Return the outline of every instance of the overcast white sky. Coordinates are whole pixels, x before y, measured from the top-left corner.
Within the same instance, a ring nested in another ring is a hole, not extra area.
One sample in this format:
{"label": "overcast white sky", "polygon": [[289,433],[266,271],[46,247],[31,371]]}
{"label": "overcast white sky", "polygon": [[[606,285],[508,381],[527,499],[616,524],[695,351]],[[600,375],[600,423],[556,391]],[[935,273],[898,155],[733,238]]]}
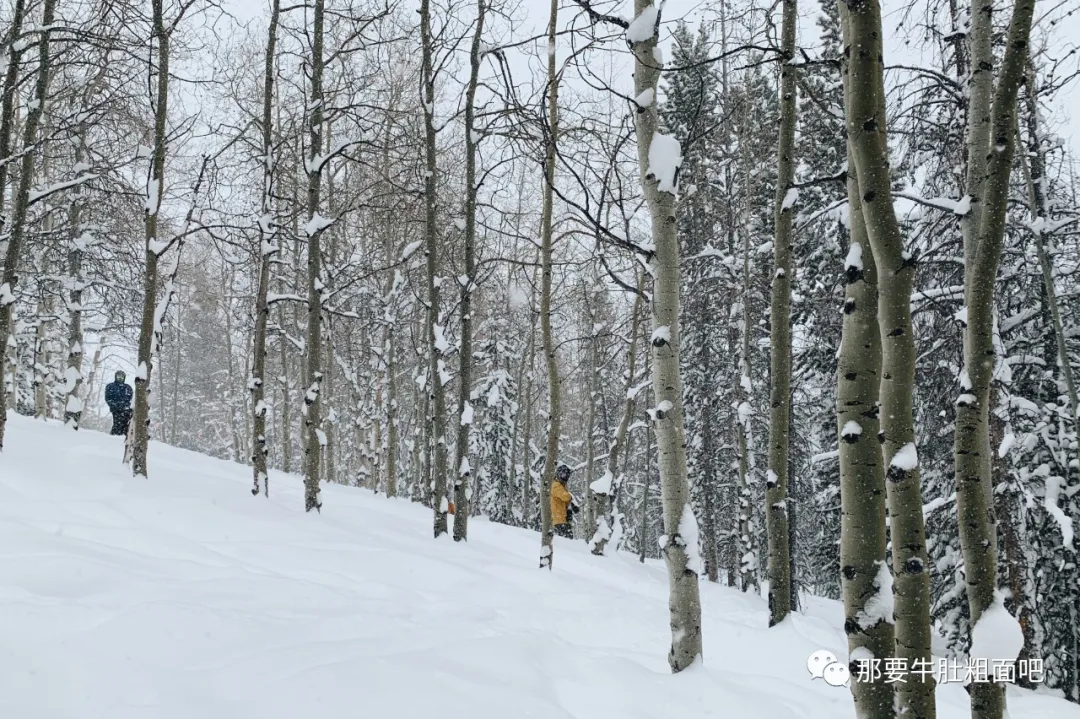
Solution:
{"label": "overcast white sky", "polygon": [[[886,63],[921,64],[921,60],[911,46],[904,43],[904,33],[897,30],[901,12],[907,1],[883,0]],[[1080,93],[1072,88],[1060,94],[1057,106],[1048,117],[1050,128],[1065,139],[1076,153],[1080,155],[1080,132],[1076,131],[1073,118],[1080,117]],[[694,25],[703,20],[716,19],[721,0],[666,0],[664,15],[665,22],[672,26],[681,18]],[[1078,47],[1072,38],[1080,36],[1080,14],[1056,21],[1051,34],[1037,28],[1036,34],[1046,38],[1045,42],[1056,56],[1064,56],[1068,51]],[[548,0],[519,0],[522,16],[527,18],[522,31],[542,32],[547,24]],[[802,47],[812,48],[817,38],[815,22],[819,7],[819,0],[800,0],[801,23],[799,40]],[[242,20],[255,20],[268,15],[269,0],[225,0],[229,10]],[[1065,0],[1064,4],[1042,0],[1038,7],[1040,12],[1053,11],[1055,19],[1065,15],[1069,7],[1080,8],[1080,0]],[[633,0],[622,0],[618,13],[628,18],[633,15]],[[572,0],[561,0],[568,17],[573,11]],[[727,0],[731,6],[742,5],[741,0]],[[1080,64],[1080,52],[1074,56],[1073,66]],[[419,0],[404,0],[410,4],[419,7]],[[1043,17],[1042,28],[1049,28],[1049,23]],[[631,82],[627,76],[627,88]]]}

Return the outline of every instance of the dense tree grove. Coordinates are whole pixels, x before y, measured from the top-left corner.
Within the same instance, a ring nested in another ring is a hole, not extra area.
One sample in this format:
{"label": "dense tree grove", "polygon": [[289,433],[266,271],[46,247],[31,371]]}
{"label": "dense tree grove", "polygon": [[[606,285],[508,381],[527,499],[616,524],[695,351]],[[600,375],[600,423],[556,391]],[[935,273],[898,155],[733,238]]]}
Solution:
{"label": "dense tree grove", "polygon": [[[700,580],[767,595],[774,625],[814,595],[843,600],[852,658],[968,658],[979,622],[1004,610],[1024,637],[1020,658],[1045,660],[1045,685],[1080,703],[1080,574],[1073,548],[1080,498],[1076,365],[1080,360],[1080,250],[1075,159],[1058,111],[1078,71],[1061,33],[1075,5],[913,0],[883,22],[880,0],[702,2],[683,18],[680,3],[602,0],[309,0],[297,3],[208,0],[7,0],[0,9],[4,61],[0,110],[0,385],[7,410],[97,431],[109,428],[101,393],[118,369],[134,380],[134,414],[126,451],[134,476],[154,481],[154,441],[252,465],[252,495],[272,493],[275,471],[304,475],[307,510],[321,511],[323,483],[342,483],[428,506],[435,540],[467,541],[471,517],[540,532],[540,567],[559,571],[549,495],[557,466],[569,466],[573,535],[600,557],[621,551],[665,561],[671,575],[672,671],[682,671],[709,650],[697,594]],[[935,717],[933,681],[894,685],[852,682],[860,717]],[[1006,709],[1003,687],[989,682],[970,691],[976,719],[1001,719]]]}

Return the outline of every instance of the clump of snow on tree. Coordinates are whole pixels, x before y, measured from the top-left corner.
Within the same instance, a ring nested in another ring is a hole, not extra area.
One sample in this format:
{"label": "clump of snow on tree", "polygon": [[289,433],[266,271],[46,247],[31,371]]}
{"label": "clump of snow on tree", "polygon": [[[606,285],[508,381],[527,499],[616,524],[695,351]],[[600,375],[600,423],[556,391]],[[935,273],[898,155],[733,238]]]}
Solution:
{"label": "clump of snow on tree", "polygon": [[443,327],[437,324],[434,325],[435,345],[436,349],[442,354],[444,354],[449,350],[450,346],[444,334]]}
{"label": "clump of snow on tree", "polygon": [[697,522],[689,502],[685,502],[678,529],[678,533],[684,544],[684,548],[687,558],[687,568],[699,575],[703,574],[703,568],[699,546],[699,531]]}
{"label": "clump of snow on tree", "polygon": [[918,467],[918,457],[916,447],[914,443],[910,442],[900,448],[890,462],[890,466],[903,471],[912,471]]}
{"label": "clump of snow on tree", "polygon": [[855,421],[847,421],[841,431],[841,437],[845,439],[852,439],[861,435],[863,430],[860,424]]}
{"label": "clump of snow on tree", "polygon": [[844,267],[845,271],[850,270],[862,271],[864,269],[863,260],[863,249],[861,243],[852,243],[849,248],[845,261]]}
{"label": "clump of snow on tree", "polygon": [[677,173],[682,161],[681,146],[678,140],[673,136],[656,132],[653,136],[648,155],[648,167],[647,175],[655,177],[658,183],[657,189],[661,192],[675,193]]}
{"label": "clump of snow on tree", "polygon": [[858,620],[862,628],[868,629],[881,622],[894,624],[894,607],[893,578],[887,563],[880,560],[876,562],[878,566],[878,572],[873,582],[875,592],[865,603],[858,615]]}
{"label": "clump of snow on tree", "polygon": [[317,213],[314,213],[310,220],[304,225],[304,235],[309,238],[329,227],[333,224],[333,220],[324,217]]}
{"label": "clump of snow on tree", "polygon": [[795,205],[799,197],[799,192],[798,188],[792,187],[787,190],[783,199],[781,209],[784,210],[789,210]]}
{"label": "clump of snow on tree", "polygon": [[626,32],[626,40],[632,43],[644,42],[650,39],[655,33],[655,28],[658,17],[658,11],[655,5],[649,5],[643,9],[639,15],[628,25]]}
{"label": "clump of snow on tree", "polygon": [[876,658],[873,652],[867,646],[859,646],[852,650],[849,655],[849,663],[870,662]]}
{"label": "clump of snow on tree", "polygon": [[647,88],[638,95],[635,99],[635,104],[642,108],[648,108],[653,104],[655,97],[655,92],[653,88]]}
{"label": "clump of snow on tree", "polygon": [[606,471],[604,475],[590,484],[590,489],[595,493],[601,495],[606,495],[610,493],[614,481],[614,477],[610,471]]}
{"label": "clump of snow on tree", "polygon": [[972,630],[972,645],[969,654],[970,658],[976,660],[984,659],[989,663],[997,661],[1012,662],[1017,659],[1024,646],[1024,638],[1022,629],[1018,621],[1005,608],[1002,594],[996,590],[994,601],[982,614]]}
{"label": "clump of snow on tree", "polygon": [[470,425],[473,423],[474,413],[474,409],[470,402],[465,401],[460,420],[462,426]]}
{"label": "clump of snow on tree", "polygon": [[671,331],[669,326],[665,325],[656,328],[653,332],[651,337],[651,341],[654,345],[666,343],[670,343],[671,339]]}
{"label": "clump of snow on tree", "polygon": [[611,539],[613,533],[611,528],[607,522],[606,517],[600,517],[597,521],[597,525],[596,532],[590,540],[588,545],[591,552],[602,542],[606,542]]}
{"label": "clump of snow on tree", "polygon": [[1073,547],[1074,532],[1071,519],[1058,505],[1058,498],[1065,483],[1062,477],[1056,476],[1048,476],[1045,480],[1045,508],[1050,516],[1058,523],[1062,536],[1062,542],[1064,547],[1071,551]]}

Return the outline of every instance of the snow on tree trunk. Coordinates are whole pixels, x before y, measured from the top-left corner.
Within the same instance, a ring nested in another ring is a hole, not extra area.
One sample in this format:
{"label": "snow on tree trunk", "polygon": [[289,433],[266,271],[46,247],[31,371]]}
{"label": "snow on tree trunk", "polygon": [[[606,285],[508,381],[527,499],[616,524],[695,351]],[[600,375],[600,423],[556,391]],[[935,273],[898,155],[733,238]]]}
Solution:
{"label": "snow on tree trunk", "polygon": [[269,313],[268,295],[272,260],[278,251],[276,236],[277,227],[274,212],[273,185],[275,168],[273,140],[273,103],[277,31],[280,9],[280,0],[273,0],[265,54],[261,125],[262,145],[263,187],[258,225],[259,235],[257,258],[259,270],[255,302],[255,325],[253,335],[252,369],[248,384],[251,395],[252,413],[252,436],[253,495],[259,495],[261,482],[264,495],[269,497],[267,461],[268,450],[267,437],[267,405],[265,400],[266,344]]}
{"label": "snow on tree trunk", "polygon": [[[39,33],[37,74],[32,102],[28,103],[29,107],[23,129],[22,155],[18,175],[18,186],[13,190],[12,205],[12,220],[8,234],[3,273],[0,277],[0,376],[6,363],[9,341],[13,328],[13,308],[18,277],[17,271],[25,237],[31,185],[35,177],[36,145],[38,141],[38,130],[44,113],[50,77],[50,38],[55,14],[56,0],[45,0],[42,19],[42,29]],[[0,152],[5,161],[0,172],[0,197],[5,190],[7,168],[16,109],[17,67],[21,58],[22,41],[18,39],[25,9],[24,0],[16,0],[10,35],[12,42],[5,75],[3,106],[3,117],[0,121]],[[3,447],[7,413],[0,409],[0,451]]]}
{"label": "snow on tree trunk", "polygon": [[[882,354],[878,323],[877,272],[872,253],[866,249],[868,242],[857,181],[853,172],[847,178],[849,253],[844,269],[845,293],[843,328],[838,357],[836,409],[841,490],[841,523],[840,570],[849,656],[883,660],[894,655],[894,621],[862,622],[868,603],[875,595],[873,583],[886,559],[886,491],[879,434],[880,421],[878,404]],[[881,676],[872,682],[853,681],[850,685],[859,719],[893,719],[894,688]],[[849,167],[855,166],[849,151]]]}
{"label": "snow on tree trunk", "polygon": [[[15,275],[15,266],[8,258],[13,257],[10,242],[5,251],[4,271],[0,278],[0,449],[2,451],[8,404],[14,409],[17,390],[16,364],[12,361],[11,396],[4,394],[5,379],[7,372],[7,350],[16,348],[13,332],[14,326],[14,294],[11,283]],[[10,42],[4,75],[3,94],[0,111],[0,157],[7,158],[11,156],[12,137],[16,121],[16,102],[18,90],[18,71],[24,46],[22,42]],[[9,29],[10,37],[16,38],[20,35],[25,14],[25,0],[15,0]],[[6,192],[9,162],[0,163],[0,195]],[[0,227],[6,219],[0,215]]]}
{"label": "snow on tree trunk", "polygon": [[311,62],[311,81],[309,111],[309,157],[305,168],[307,175],[307,222],[303,230],[307,240],[307,315],[305,348],[306,360],[306,373],[304,393],[304,421],[306,440],[304,447],[304,487],[305,511],[321,511],[321,495],[320,491],[321,465],[327,443],[323,425],[321,394],[323,378],[322,358],[323,354],[322,319],[323,285],[321,235],[332,223],[319,214],[321,195],[322,173],[325,161],[321,154],[323,150],[324,97],[323,88],[324,0],[315,0],[313,15]]}
{"label": "snow on tree trunk", "polygon": [[470,507],[470,486],[471,472],[469,458],[469,439],[472,428],[472,409],[469,404],[472,388],[473,361],[472,340],[472,295],[477,281],[475,257],[477,192],[477,156],[480,137],[476,129],[476,112],[475,101],[480,69],[484,56],[482,41],[487,0],[477,0],[477,13],[470,52],[470,72],[465,101],[465,142],[466,156],[465,185],[464,274],[458,281],[460,288],[461,343],[459,350],[459,392],[454,491],[455,509],[453,535],[455,541],[466,540]]}
{"label": "snow on tree trunk", "polygon": [[791,547],[788,522],[788,454],[791,417],[791,369],[792,359],[791,336],[792,231],[794,205],[798,192],[793,186],[795,167],[794,145],[797,105],[796,78],[797,70],[790,60],[794,60],[797,17],[797,0],[783,0],[781,55],[780,120],[775,210],[774,260],[770,316],[771,372],[768,477],[765,494],[768,541],[768,561],[770,626],[781,623],[792,610]]}
{"label": "snow on tree trunk", "polygon": [[428,391],[430,399],[430,433],[428,468],[431,481],[431,494],[434,517],[434,537],[438,538],[447,533],[447,447],[446,443],[443,353],[439,324],[438,243],[439,231],[437,225],[437,141],[434,120],[435,99],[434,66],[434,39],[432,35],[430,0],[421,0],[422,83],[425,129],[425,248],[427,264],[427,295]]}
{"label": "snow on tree trunk", "polygon": [[137,354],[137,371],[135,376],[134,405],[130,431],[130,458],[134,476],[148,476],[148,447],[149,439],[151,375],[159,283],[159,254],[164,249],[159,241],[159,213],[164,184],[165,155],[166,151],[169,83],[170,37],[166,29],[163,6],[165,0],[153,0],[152,41],[157,47],[155,98],[154,137],[146,195],[144,218],[146,253],[143,280],[143,305]]}
{"label": "snow on tree trunk", "polygon": [[[690,560],[697,553],[696,530],[691,537],[684,515],[692,515],[687,471],[682,401],[683,395],[679,361],[679,307],[680,275],[676,215],[676,197],[681,150],[674,138],[659,133],[659,117],[654,104],[638,110],[635,125],[642,185],[650,214],[655,255],[650,258],[654,275],[652,310],[654,332],[661,327],[669,327],[670,339],[658,336],[652,343],[652,388],[656,403],[654,415],[663,503],[664,540],[661,547],[669,572],[672,639],[669,662],[673,672],[684,671],[702,657],[701,613],[698,570]],[[658,12],[648,0],[635,0],[635,18],[626,32],[635,58],[634,91],[638,97],[649,88],[656,92],[662,64],[657,35]]]}
{"label": "snow on tree trunk", "polygon": [[[92,234],[82,226],[82,205],[85,200],[83,190],[77,188],[70,204],[68,214],[69,232],[67,306],[68,316],[67,361],[64,379],[64,415],[66,424],[74,430],[79,429],[84,409],[85,376],[83,370],[84,357],[83,308],[83,295],[85,287],[83,268],[83,255],[93,241]],[[85,125],[80,124],[74,142],[75,167],[79,169],[85,158]]]}
{"label": "snow on tree trunk", "polygon": [[[910,666],[916,661],[931,662],[930,588],[919,468],[903,461],[897,466],[892,461],[902,448],[914,442],[914,397],[915,349],[910,302],[915,273],[915,260],[904,250],[902,234],[893,207],[885,117],[881,9],[878,0],[866,0],[850,10],[842,1],[839,5],[844,25],[845,114],[866,228],[878,276],[878,319],[882,348],[882,374],[879,389],[883,460],[889,467],[886,474],[896,593],[896,655]],[[933,677],[922,681],[909,681],[898,686],[898,711],[914,719],[933,719],[936,715]]]}

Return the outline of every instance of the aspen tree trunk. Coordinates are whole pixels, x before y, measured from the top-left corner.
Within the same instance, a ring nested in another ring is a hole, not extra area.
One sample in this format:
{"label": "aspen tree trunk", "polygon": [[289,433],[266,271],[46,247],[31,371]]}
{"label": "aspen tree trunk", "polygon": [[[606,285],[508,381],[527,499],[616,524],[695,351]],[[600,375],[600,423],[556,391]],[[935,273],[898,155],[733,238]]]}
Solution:
{"label": "aspen tree trunk", "polygon": [[[655,439],[652,427],[647,426],[645,430],[645,443],[646,447],[645,458],[645,477],[641,507],[641,515],[639,527],[639,562],[644,563],[646,559],[646,536],[648,529],[648,517],[650,490],[653,473],[653,466]],[[651,375],[652,364],[647,354],[646,359],[646,371]],[[655,397],[650,390],[649,395],[655,405]]]}
{"label": "aspen tree trunk", "polygon": [[548,386],[548,433],[540,496],[541,532],[542,545],[540,567],[551,569],[553,562],[553,528],[550,501],[551,483],[556,467],[561,420],[560,389],[556,352],[551,325],[553,213],[553,190],[555,178],[556,146],[558,139],[558,81],[556,69],[556,43],[558,8],[558,0],[551,0],[548,30],[548,57],[547,98],[548,122],[544,165],[545,181],[543,200],[541,238],[542,272],[540,316],[543,348],[547,366]]}
{"label": "aspen tree trunk", "polygon": [[[652,365],[652,388],[656,401],[655,424],[662,496],[665,540],[662,547],[670,579],[670,620],[672,639],[669,662],[673,672],[681,672],[702,657],[701,615],[698,568],[691,563],[691,553],[697,555],[698,547],[687,545],[697,541],[697,528],[691,505],[686,464],[684,421],[682,403],[683,392],[679,361],[680,333],[678,324],[680,276],[676,213],[677,171],[673,168],[669,177],[660,168],[652,169],[654,161],[660,166],[677,160],[669,154],[679,152],[676,141],[660,134],[657,108],[653,103],[637,112],[636,131],[641,179],[652,222],[652,237],[655,248],[654,267]],[[655,98],[662,64],[658,60],[657,18],[647,38],[629,37],[635,60],[634,77],[635,97],[650,90]],[[653,8],[649,0],[635,0],[636,23]]]}
{"label": "aspen tree trunk", "polygon": [[395,338],[391,327],[387,333],[386,349],[387,355],[387,411],[388,437],[386,463],[386,485],[385,489],[387,497],[397,497],[397,456],[399,442],[397,420],[397,396],[396,375]]}
{"label": "aspen tree trunk", "polygon": [[739,536],[738,546],[741,588],[744,592],[752,589],[757,593],[758,583],[757,564],[754,549],[751,519],[752,513],[750,484],[751,422],[752,409],[751,400],[752,385],[750,363],[750,337],[751,317],[750,308],[751,276],[750,261],[751,239],[750,233],[752,193],[751,188],[751,166],[747,144],[744,139],[741,156],[744,190],[744,199],[742,229],[742,311],[741,344],[739,356],[740,381],[738,393],[737,421],[739,516],[738,528]]}
{"label": "aspen tree trunk", "polygon": [[[323,354],[320,361],[325,369],[322,375],[319,390],[323,431],[320,437],[322,464],[319,481],[333,483],[338,482],[336,456],[336,428],[337,414],[334,407],[336,366],[334,335],[334,318],[329,314],[323,321],[320,307],[321,347]],[[334,219],[340,214],[335,203],[335,174],[331,169],[327,174],[327,184],[325,200],[328,213]],[[328,267],[338,267],[337,251],[340,225],[333,225],[326,232],[329,243]],[[327,122],[324,137],[324,154],[327,164],[332,156],[332,123]],[[378,478],[377,471],[372,474],[372,489],[377,488]],[[330,294],[334,290],[324,288],[325,280],[320,276],[320,287]],[[370,346],[365,333],[363,341],[364,346]],[[320,275],[323,259],[320,253]]]}
{"label": "aspen tree trunk", "polygon": [[[18,72],[24,45],[16,40],[20,36],[25,15],[25,0],[15,0],[9,32],[10,41],[6,67],[4,72],[3,95],[0,105],[0,175],[0,198],[6,192],[9,160],[11,153],[12,136],[14,131],[18,88]],[[3,329],[0,333],[0,450],[2,452],[7,408],[15,408],[17,391],[16,365],[12,363],[11,396],[5,396],[3,391],[8,362],[7,357],[8,344],[14,325],[14,295],[7,275],[17,276],[16,269],[8,259],[10,255],[10,242],[0,242],[4,250],[5,261],[3,275],[0,275],[0,325]],[[6,218],[0,217],[0,228]]]}
{"label": "aspen tree trunk", "polygon": [[598,375],[596,338],[594,330],[596,324],[594,314],[590,311],[589,315],[590,325],[590,334],[588,352],[588,371],[585,389],[588,395],[588,403],[586,425],[586,452],[585,491],[587,499],[585,509],[584,523],[586,536],[593,537],[596,533],[599,495],[592,488],[595,469],[596,400],[597,374]]}
{"label": "aspen tree trunk", "polygon": [[[45,375],[48,363],[46,319],[51,313],[48,305],[44,298],[38,298],[36,305],[36,315],[34,345],[32,360],[32,385],[34,397],[34,419],[47,419],[46,379]],[[43,222],[43,230],[51,233],[51,222]],[[48,263],[45,268],[48,275]]]}
{"label": "aspen tree trunk", "polygon": [[[852,169],[846,181],[849,212],[849,252],[844,271],[846,285],[842,336],[837,365],[837,424],[841,490],[841,524],[840,567],[849,655],[882,660],[894,655],[895,636],[892,621],[866,615],[867,604],[879,595],[875,581],[886,568],[886,487],[879,436],[880,422],[878,403],[881,378],[882,352],[878,322],[877,269],[868,244],[857,180]],[[893,687],[881,677],[872,682],[851,681],[857,716],[861,719],[891,719],[895,716]],[[849,168],[855,167],[849,150]]]}
{"label": "aspen tree trunk", "polygon": [[[34,391],[34,418],[44,420],[49,419],[51,406],[49,389],[52,358],[49,326],[55,314],[54,296],[47,292],[38,297],[36,311],[34,351],[32,365],[32,387]],[[40,151],[41,158],[40,167],[35,167],[35,181],[39,177],[46,185],[50,183],[52,174],[48,144],[45,140],[49,134],[46,112],[42,111],[41,120],[38,131],[42,139]],[[46,200],[42,203],[44,207],[41,228],[46,237],[51,237],[54,230],[54,218],[52,204]],[[42,274],[47,277],[52,274],[52,264],[46,257],[42,264]],[[30,206],[28,197],[27,210]]]}
{"label": "aspen tree trunk", "polygon": [[780,124],[775,211],[774,266],[770,318],[771,377],[769,454],[766,487],[766,519],[769,547],[768,559],[770,627],[782,622],[792,610],[790,561],[791,555],[788,526],[788,457],[791,408],[791,334],[790,321],[792,254],[792,221],[794,201],[791,195],[795,169],[794,144],[797,106],[796,67],[789,62],[794,59],[797,16],[797,0],[783,0],[781,53]]}
{"label": "aspen tree trunk", "polygon": [[1052,266],[1045,239],[1045,226],[1050,219],[1048,202],[1044,191],[1045,173],[1045,160],[1042,134],[1038,125],[1037,85],[1034,70],[1028,63],[1025,82],[1026,123],[1029,137],[1029,150],[1027,154],[1019,153],[1025,175],[1040,267],[1055,334],[1058,359],[1070,402],[1070,409],[1074,419],[1080,419],[1080,403],[1067,347],[1053,275]]}
{"label": "aspen tree trunk", "polygon": [[[1076,421],[1080,412],[1074,376],[1066,344],[1050,259],[1045,240],[1045,224],[1049,219],[1049,209],[1044,191],[1045,171],[1044,147],[1038,125],[1037,104],[1037,82],[1033,68],[1028,64],[1025,83],[1026,116],[1029,139],[1029,152],[1019,154],[1028,192],[1028,198],[1044,289],[1055,333],[1057,358],[1066,386],[1072,416]],[[1017,608],[1017,617],[1025,638],[1025,647],[1019,659],[1037,659],[1041,643],[1033,617],[1035,588],[1032,572],[1033,561],[1029,559],[1030,547],[1024,540],[1023,522],[1024,510],[1016,493],[1007,493],[1004,510],[1009,518],[1005,524],[1003,541],[1013,606]],[[1028,679],[1022,681],[1018,680],[1019,685],[1032,690],[1036,686]],[[990,446],[993,452],[996,443],[992,441]],[[995,461],[999,459],[995,451]]]}
{"label": "aspen tree trunk", "polygon": [[[290,365],[287,313],[284,303],[278,303],[278,339],[279,343],[281,399],[281,433],[279,442],[282,453],[282,468],[285,473],[291,473],[292,467],[293,435],[291,392],[292,373]],[[298,193],[295,166],[288,168],[286,175],[290,181],[290,207],[295,208],[298,203]],[[294,240],[293,245],[294,258],[298,253],[298,213],[294,211],[291,215],[290,226],[291,236]],[[279,278],[279,282],[283,289],[290,289],[286,277],[283,273]],[[278,103],[276,112],[277,118],[277,126],[281,126],[282,107]]]}
{"label": "aspen tree trunk", "polygon": [[[992,101],[994,92],[994,56],[992,44],[993,25],[992,20],[993,0],[971,0],[967,41],[968,88],[966,142],[966,168],[965,187],[970,199],[970,210],[961,220],[965,262],[965,286],[969,286],[974,265],[972,253],[975,247],[979,221],[984,204],[983,184],[987,171],[990,146]],[[962,45],[957,48],[959,53],[963,52]]]}
{"label": "aspen tree trunk", "polygon": [[[174,327],[174,345],[175,349],[174,366],[174,373],[172,379],[170,436],[169,444],[177,446],[178,430],[179,383],[182,372],[182,336],[180,330],[182,323],[182,306],[178,306],[176,320]],[[159,390],[163,393],[159,406],[163,406],[164,400],[164,371],[159,377]],[[164,421],[164,412],[160,412],[160,416]]]}
{"label": "aspen tree trunk", "polygon": [[455,509],[453,535],[455,541],[466,540],[471,494],[469,483],[472,474],[469,459],[469,438],[472,420],[472,408],[469,402],[472,386],[472,294],[476,280],[475,251],[476,233],[477,177],[476,167],[479,137],[476,127],[475,101],[481,64],[483,60],[482,43],[483,26],[487,1],[477,0],[477,15],[470,53],[470,74],[466,92],[465,110],[466,182],[464,246],[464,277],[458,280],[460,287],[461,344],[459,352],[459,391],[454,492]]}
{"label": "aspen tree trunk", "polygon": [[[715,583],[719,581],[719,559],[717,541],[715,505],[720,489],[717,485],[715,464],[712,458],[715,452],[715,410],[717,402],[715,396],[707,396],[702,399],[700,411],[702,419],[701,454],[707,458],[701,477],[702,487],[701,495],[702,501],[701,509],[703,517],[701,546],[705,571],[708,580]],[[704,366],[708,367],[713,365],[712,354],[706,328],[703,327],[700,333],[703,350],[701,357]]]}
{"label": "aspen tree trunk", "polygon": [[168,108],[170,37],[166,30],[163,9],[164,0],[153,0],[153,21],[152,42],[157,44],[157,72],[155,94],[154,143],[148,182],[144,221],[146,252],[143,286],[143,306],[137,355],[138,365],[135,378],[134,409],[130,432],[130,452],[133,474],[140,477],[148,476],[147,459],[149,436],[152,361],[155,327],[157,320],[158,267],[159,255],[163,248],[158,238],[158,215],[164,190],[164,178]]}
{"label": "aspen tree trunk", "polygon": [[[878,322],[882,345],[882,380],[879,388],[882,446],[892,539],[895,604],[896,655],[910,667],[915,660],[932,662],[929,582],[919,469],[915,443],[913,403],[916,356],[910,302],[916,264],[903,247],[903,237],[894,212],[890,182],[885,115],[881,13],[878,0],[859,0],[857,5],[839,4],[845,31],[845,109],[847,130],[858,182],[864,220],[878,276]],[[899,684],[897,714],[906,714],[912,719],[933,719],[936,715],[933,677]]]}
{"label": "aspen tree trunk", "polygon": [[522,452],[523,472],[522,495],[522,523],[525,528],[534,529],[533,517],[532,492],[533,473],[531,466],[531,449],[533,402],[533,389],[535,342],[535,327],[531,327],[527,353],[528,361],[528,367],[524,396],[525,401],[524,408],[525,421]]}
{"label": "aspen tree trunk", "polygon": [[292,465],[292,445],[293,437],[292,433],[290,391],[289,379],[290,375],[290,368],[285,310],[283,306],[279,306],[278,310],[279,344],[279,359],[281,375],[280,380],[281,389],[280,438],[282,469],[285,473],[291,473]]}
{"label": "aspen tree trunk", "polygon": [[[385,406],[387,430],[386,466],[386,478],[385,491],[387,497],[396,497],[398,490],[398,477],[397,477],[399,441],[397,389],[396,338],[396,324],[398,320],[395,305],[397,286],[396,275],[388,280],[384,294],[385,312],[384,319],[385,323],[384,344],[386,376],[385,381]],[[386,222],[387,228],[384,232],[384,242],[385,262],[388,267],[395,263],[395,244],[393,240],[394,234],[390,229],[393,225],[393,212],[387,212]],[[389,153],[391,142],[392,121],[388,120],[385,127],[382,171],[390,178],[391,164]],[[397,109],[395,100],[390,109]]]}
{"label": "aspen tree trunk", "polygon": [[252,406],[252,437],[253,495],[259,495],[261,479],[264,496],[269,497],[267,462],[268,453],[265,390],[267,328],[270,308],[267,301],[272,260],[278,249],[276,241],[276,219],[274,215],[273,184],[275,165],[273,141],[274,77],[277,33],[280,11],[280,0],[272,0],[270,20],[264,64],[262,130],[263,189],[258,223],[260,235],[258,260],[259,272],[255,303],[255,323],[253,340],[252,369],[249,384]]}
{"label": "aspen tree trunk", "polygon": [[[233,332],[231,306],[235,276],[235,271],[225,265],[222,269],[222,309],[225,325],[224,340],[226,355],[227,387],[232,388],[236,387],[236,362],[233,350]],[[225,417],[229,427],[233,449],[233,461],[238,464],[242,462],[246,450],[244,446],[245,438],[241,435],[237,418],[237,402],[228,401]],[[243,412],[243,399],[239,403]],[[246,370],[243,376],[247,377],[249,374]]]}
{"label": "aspen tree trunk", "polygon": [[636,399],[632,392],[636,375],[637,345],[640,329],[644,289],[644,273],[639,271],[637,281],[637,291],[631,317],[630,346],[628,350],[628,371],[623,415],[609,450],[606,466],[606,478],[610,480],[607,485],[608,491],[603,493],[597,492],[597,527],[590,541],[591,550],[594,555],[604,555],[607,543],[611,538],[614,527],[614,512],[613,491],[617,483],[618,459],[626,444],[627,433],[635,411]]}
{"label": "aspen tree trunk", "polygon": [[439,316],[438,249],[438,229],[436,225],[437,193],[436,131],[434,123],[434,67],[433,63],[434,41],[431,31],[430,0],[421,0],[422,87],[425,125],[425,242],[427,266],[427,335],[429,358],[429,391],[432,415],[430,425],[432,436],[428,451],[434,455],[427,460],[431,479],[431,492],[434,517],[434,535],[436,539],[447,533],[447,454],[445,416],[445,392],[442,379],[444,372],[443,353],[437,340],[437,333],[441,338],[442,330],[438,326]]}
{"label": "aspen tree trunk", "polygon": [[307,277],[306,378],[308,384],[304,397],[305,444],[304,448],[305,498],[305,511],[321,511],[320,479],[322,454],[326,446],[325,434],[322,428],[322,404],[320,394],[323,377],[322,358],[322,277],[321,236],[326,224],[319,214],[322,173],[326,160],[322,157],[324,110],[323,84],[324,0],[315,0],[313,17],[311,90],[309,128],[309,156],[307,166],[307,211],[308,223],[303,230],[307,240]]}
{"label": "aspen tree trunk", "polygon": [[653,445],[651,439],[647,439],[648,447],[646,454],[646,459],[645,476],[643,488],[643,496],[641,506],[641,516],[639,526],[639,532],[640,536],[639,545],[639,562],[644,563],[647,557],[645,536],[646,537],[648,526],[649,493],[651,489]]}
{"label": "aspen tree trunk", "polygon": [[[964,336],[965,375],[961,377],[962,393],[957,400],[955,443],[958,525],[964,558],[965,578],[972,628],[977,624],[983,612],[994,603],[997,590],[997,552],[996,519],[994,515],[989,413],[995,354],[993,339],[995,288],[1005,228],[1010,176],[1015,146],[1015,129],[1018,92],[1024,77],[1035,0],[1018,0],[1014,6],[1004,57],[993,100],[989,133],[985,174],[979,186],[983,206],[972,210],[975,217],[974,233],[966,238],[965,302],[967,314]],[[1005,707],[1004,687],[999,684],[977,682],[971,686],[972,714],[973,719],[1002,719]]]}
{"label": "aspen tree trunk", "polygon": [[[80,186],[73,190],[73,197],[68,210],[69,237],[68,266],[69,281],[67,307],[69,315],[67,365],[65,373],[65,423],[74,430],[79,429],[84,407],[85,376],[83,371],[84,353],[84,337],[82,325],[83,295],[85,287],[82,268],[83,254],[92,238],[82,227],[82,206],[85,194]],[[79,124],[74,141],[74,167],[79,168],[85,160],[86,151],[85,138],[85,124]],[[0,387],[2,387],[2,373],[0,373]]]}
{"label": "aspen tree trunk", "polygon": [[[96,348],[91,362],[90,369],[86,376],[85,390],[83,396],[86,397],[95,397],[96,381],[101,363],[103,346],[107,344],[107,337],[102,336]],[[86,418],[84,413],[83,418]]]}
{"label": "aspen tree trunk", "polygon": [[[30,104],[23,130],[23,154],[20,165],[17,189],[13,198],[12,221],[5,254],[3,273],[0,277],[0,372],[5,365],[8,341],[13,325],[13,308],[18,280],[18,266],[25,236],[31,184],[33,180],[36,155],[33,149],[38,140],[38,131],[45,108],[50,70],[50,30],[54,20],[56,0],[45,0],[42,19],[42,27],[39,31],[37,76],[34,91],[34,101]],[[4,116],[0,128],[0,150],[5,161],[10,155],[10,134],[13,121],[17,74],[17,68],[10,66],[6,69],[3,105]],[[20,59],[17,36],[22,20],[23,0],[16,0],[16,19],[12,26],[12,46],[9,62],[17,65]],[[0,451],[3,447],[7,415],[6,411],[0,411]],[[0,197],[6,183],[6,169],[0,171]]]}

